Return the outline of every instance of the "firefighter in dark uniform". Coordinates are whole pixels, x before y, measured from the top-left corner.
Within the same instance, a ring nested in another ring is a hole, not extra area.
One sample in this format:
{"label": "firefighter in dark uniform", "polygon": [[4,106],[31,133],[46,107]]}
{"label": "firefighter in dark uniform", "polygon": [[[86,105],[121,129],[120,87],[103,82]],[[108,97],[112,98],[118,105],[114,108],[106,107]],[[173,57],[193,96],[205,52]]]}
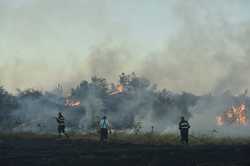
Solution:
{"label": "firefighter in dark uniform", "polygon": [[60,111],[58,114],[58,117],[56,118],[58,125],[58,133],[60,137],[62,133],[68,138],[69,137],[65,132],[65,120],[63,115]]}
{"label": "firefighter in dark uniform", "polygon": [[189,144],[188,143],[188,133],[190,126],[188,122],[188,121],[185,120],[184,117],[181,117],[181,121],[179,123],[179,127],[181,138],[181,143]]}
{"label": "firefighter in dark uniform", "polygon": [[107,142],[108,138],[108,130],[112,131],[111,130],[111,128],[109,122],[106,117],[105,115],[100,121],[99,123],[100,131],[100,142],[103,143]]}

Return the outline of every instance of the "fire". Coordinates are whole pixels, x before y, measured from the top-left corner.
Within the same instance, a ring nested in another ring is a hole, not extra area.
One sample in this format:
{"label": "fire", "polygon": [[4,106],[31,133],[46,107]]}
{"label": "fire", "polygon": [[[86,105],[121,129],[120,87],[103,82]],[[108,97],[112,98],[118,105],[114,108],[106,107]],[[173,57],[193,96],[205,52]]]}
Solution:
{"label": "fire", "polygon": [[81,103],[80,102],[79,100],[74,100],[66,99],[65,102],[65,106],[72,107],[79,107]]}
{"label": "fire", "polygon": [[221,126],[225,124],[231,124],[246,125],[247,123],[246,107],[245,104],[241,104],[237,107],[233,106],[232,108],[226,111],[220,116],[218,116],[216,117],[217,125],[219,125]]}
{"label": "fire", "polygon": [[114,95],[120,93],[122,93],[124,90],[124,86],[122,84],[118,84],[116,87],[116,90],[109,95]]}

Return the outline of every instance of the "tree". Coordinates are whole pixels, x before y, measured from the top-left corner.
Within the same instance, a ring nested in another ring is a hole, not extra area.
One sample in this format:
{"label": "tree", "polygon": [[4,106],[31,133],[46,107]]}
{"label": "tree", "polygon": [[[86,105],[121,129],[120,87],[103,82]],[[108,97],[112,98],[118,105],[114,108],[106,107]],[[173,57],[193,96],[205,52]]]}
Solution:
{"label": "tree", "polygon": [[0,130],[6,130],[11,129],[15,122],[11,117],[11,112],[15,110],[17,107],[17,102],[16,97],[15,97],[10,94],[1,86],[0,87]]}
{"label": "tree", "polygon": [[19,90],[18,91],[18,97],[21,99],[28,99],[26,98],[33,99],[37,99],[43,96],[42,92],[34,89],[28,89],[23,91]]}

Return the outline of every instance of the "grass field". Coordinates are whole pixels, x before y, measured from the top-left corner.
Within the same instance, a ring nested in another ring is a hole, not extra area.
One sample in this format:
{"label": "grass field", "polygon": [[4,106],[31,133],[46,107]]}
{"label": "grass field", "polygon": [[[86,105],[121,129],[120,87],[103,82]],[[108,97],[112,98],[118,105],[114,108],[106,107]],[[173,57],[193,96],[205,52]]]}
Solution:
{"label": "grass field", "polygon": [[111,135],[108,144],[100,144],[98,134],[94,133],[83,134],[75,133],[70,133],[70,140],[64,137],[60,138],[55,134],[38,134],[30,133],[0,134],[0,165],[9,166],[20,166],[35,165],[44,166],[48,165],[59,166],[69,165],[78,166],[86,165],[101,166],[105,165],[112,166],[134,166],[132,165],[141,166],[176,166],[232,166],[249,166],[250,164],[249,156],[250,152],[250,138],[234,138],[222,137],[220,138],[202,135],[202,136],[190,137],[190,146],[180,145],[178,136],[174,134],[152,134],[148,133],[135,135],[122,132],[116,132]]}
{"label": "grass field", "polygon": [[[139,144],[162,145],[179,145],[180,143],[180,139],[178,134],[157,134],[147,133],[135,134],[131,134],[124,132],[113,132],[113,133],[109,135],[109,142],[112,143],[126,143]],[[250,144],[250,137],[219,137],[208,135],[198,135],[192,136],[194,135],[189,135],[189,143],[192,145],[205,145],[209,144],[218,145],[247,144]],[[27,133],[1,133],[0,135],[0,139],[24,139],[26,138],[31,139],[29,138],[36,139],[58,139],[58,135],[56,134],[47,134]],[[87,140],[98,141],[99,137],[98,133],[86,133],[82,134],[78,133],[69,133],[71,141],[72,140],[77,140],[82,139]],[[63,140],[63,135],[62,138]]]}

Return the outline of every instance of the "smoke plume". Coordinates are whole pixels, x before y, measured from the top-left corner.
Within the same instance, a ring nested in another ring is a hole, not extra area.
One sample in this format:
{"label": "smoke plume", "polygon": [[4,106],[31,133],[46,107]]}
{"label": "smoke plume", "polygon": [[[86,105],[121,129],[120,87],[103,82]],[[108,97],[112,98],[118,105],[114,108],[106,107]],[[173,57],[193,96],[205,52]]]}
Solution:
{"label": "smoke plume", "polygon": [[[56,124],[53,118],[60,111],[64,112],[69,121],[69,129],[84,131],[92,129],[98,116],[108,115],[112,120],[115,127],[120,129],[132,128],[135,122],[142,121],[145,131],[150,130],[151,126],[155,126],[156,130],[163,131],[170,126],[175,126],[181,115],[187,117],[193,124],[192,130],[198,132],[205,130],[219,130],[215,123],[215,117],[233,104],[237,104],[241,102],[236,95],[249,88],[250,82],[249,76],[250,62],[249,56],[250,50],[250,20],[249,11],[250,3],[242,0],[236,1],[223,0],[219,1],[192,0],[188,1],[180,0],[159,0],[152,2],[109,0],[102,1],[92,0],[75,1],[57,0],[52,1],[20,0],[13,1],[1,0],[0,5],[0,84],[13,94],[10,98],[4,100],[2,108],[7,108],[6,103],[12,103],[10,114],[8,111],[8,118],[15,119],[12,123],[10,128],[17,131],[53,131]],[[143,88],[136,88],[125,95],[109,96],[110,86],[101,90],[90,78],[94,76],[105,78],[106,82],[115,84],[119,82],[118,75],[123,72],[128,73],[136,72],[143,83]],[[68,111],[64,106],[65,95],[81,101],[81,109]],[[16,89],[24,90],[29,88],[37,89],[43,93],[34,99],[24,97],[18,93]],[[59,82],[64,87],[64,94],[54,94],[53,90]],[[72,93],[72,88],[76,92],[81,89],[81,85],[89,90],[84,91],[85,96]],[[230,91],[230,97],[223,96],[225,91]],[[249,108],[248,97],[245,102]],[[226,128],[224,132],[232,130]],[[158,89],[153,86],[157,83]],[[148,86],[145,82],[151,82]],[[82,80],[86,80],[85,85]],[[52,124],[47,126],[42,124]],[[5,124],[2,128],[6,128]]]}

